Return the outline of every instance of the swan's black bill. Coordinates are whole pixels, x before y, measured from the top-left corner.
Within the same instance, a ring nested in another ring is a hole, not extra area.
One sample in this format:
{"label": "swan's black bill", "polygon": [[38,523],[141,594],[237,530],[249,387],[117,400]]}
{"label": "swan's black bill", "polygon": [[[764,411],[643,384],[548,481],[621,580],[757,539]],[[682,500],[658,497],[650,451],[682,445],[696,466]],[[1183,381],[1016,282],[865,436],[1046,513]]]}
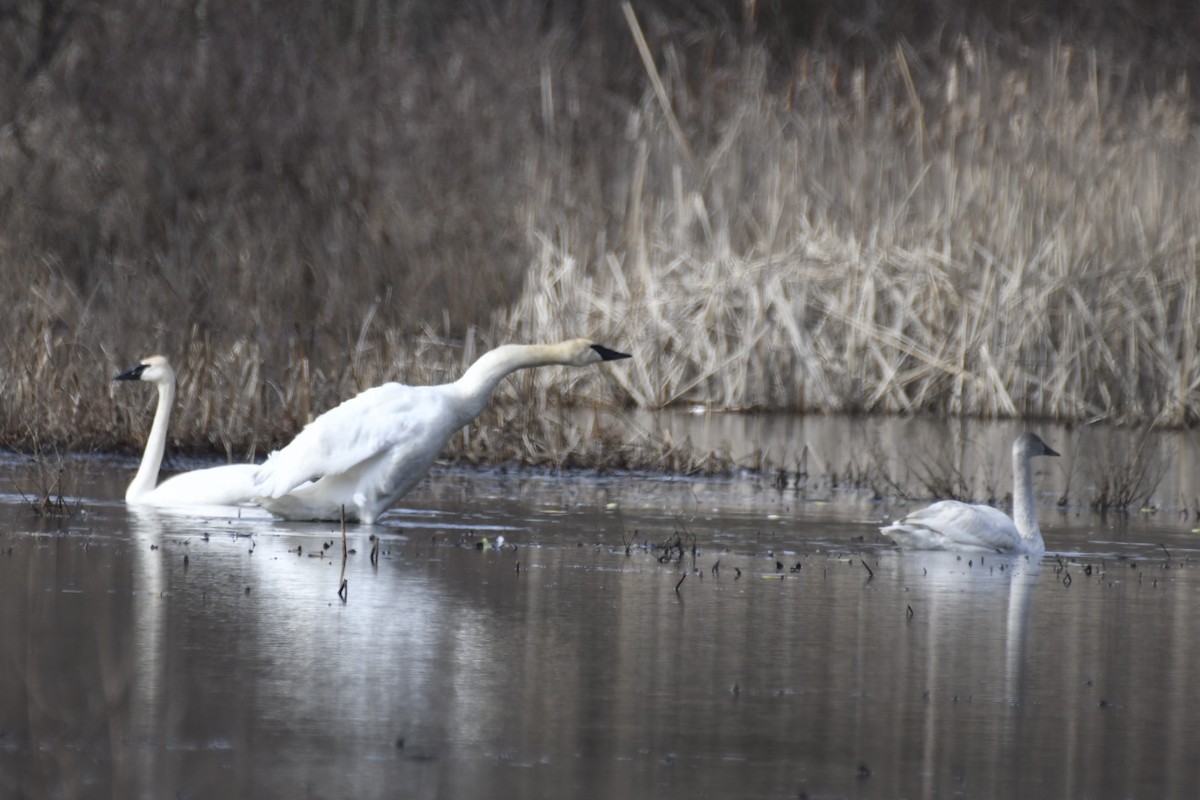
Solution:
{"label": "swan's black bill", "polygon": [[146,364],[140,364],[116,376],[113,380],[116,381],[125,381],[140,380],[141,376],[148,367]]}
{"label": "swan's black bill", "polygon": [[632,358],[630,354],[618,352],[597,344],[591,344],[592,349],[598,353],[604,361]]}

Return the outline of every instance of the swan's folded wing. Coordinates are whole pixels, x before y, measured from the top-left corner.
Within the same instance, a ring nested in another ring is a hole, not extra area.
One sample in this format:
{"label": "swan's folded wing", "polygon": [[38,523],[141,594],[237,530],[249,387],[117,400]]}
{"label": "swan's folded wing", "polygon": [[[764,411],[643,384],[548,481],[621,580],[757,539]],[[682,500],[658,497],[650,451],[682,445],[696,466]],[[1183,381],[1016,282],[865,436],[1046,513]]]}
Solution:
{"label": "swan's folded wing", "polygon": [[328,411],[309,424],[286,447],[272,453],[259,469],[255,481],[258,497],[279,498],[301,485],[328,475],[341,474],[413,438],[420,428],[434,423],[440,406],[429,394],[428,387],[411,387],[394,382],[367,390]]}
{"label": "swan's folded wing", "polygon": [[942,501],[913,512],[881,530],[901,546],[916,549],[976,549],[994,551],[1009,551],[1017,547],[1020,539],[1014,523],[1006,514],[990,506],[948,501]]}

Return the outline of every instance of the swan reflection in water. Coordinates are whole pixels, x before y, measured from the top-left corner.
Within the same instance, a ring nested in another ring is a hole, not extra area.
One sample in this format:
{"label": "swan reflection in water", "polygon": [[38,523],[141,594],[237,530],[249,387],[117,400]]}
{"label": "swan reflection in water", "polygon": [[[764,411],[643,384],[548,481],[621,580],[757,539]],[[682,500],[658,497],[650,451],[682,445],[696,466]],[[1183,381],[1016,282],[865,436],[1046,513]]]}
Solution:
{"label": "swan reflection in water", "polygon": [[[968,704],[983,704],[988,710],[989,736],[1001,752],[988,769],[1010,761],[1021,747],[1018,739],[1019,713],[1011,711],[1023,704],[1028,674],[1027,643],[1029,637],[1031,598],[1044,569],[1039,559],[1022,556],[922,552],[892,554],[900,584],[911,589],[909,628],[913,635],[902,640],[905,659],[900,690],[903,697],[925,699],[912,707],[919,720],[920,759],[928,796],[944,785],[937,778],[940,769],[961,759],[972,746],[961,741],[957,731]],[[993,786],[1004,786],[1005,776],[995,775]],[[997,714],[998,705],[1006,710]]]}
{"label": "swan reflection in water", "polygon": [[[303,748],[278,755],[276,768],[292,779],[308,760],[362,759],[365,746],[391,759],[397,735],[423,733],[422,741],[470,738],[480,708],[504,702],[468,676],[492,668],[496,636],[492,609],[473,603],[436,565],[409,565],[398,552],[376,568],[367,560],[367,536],[351,534],[349,604],[340,602],[337,593],[342,558],[340,546],[322,547],[340,534],[330,525],[315,534],[313,524],[288,525],[258,510],[259,518],[212,518],[201,511],[189,517],[183,510],[130,506],[135,594],[132,612],[131,713],[136,741],[152,744],[136,751],[133,775],[155,776],[162,747],[192,752],[216,748],[250,752],[253,740],[304,742]],[[376,525],[373,535],[384,535],[389,551],[405,542],[404,534]]]}

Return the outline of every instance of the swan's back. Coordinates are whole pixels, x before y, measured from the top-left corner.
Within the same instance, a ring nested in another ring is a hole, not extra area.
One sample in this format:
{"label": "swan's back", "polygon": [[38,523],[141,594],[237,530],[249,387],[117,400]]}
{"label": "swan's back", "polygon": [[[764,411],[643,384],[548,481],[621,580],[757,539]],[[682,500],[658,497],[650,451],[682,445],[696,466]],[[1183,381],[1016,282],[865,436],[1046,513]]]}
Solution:
{"label": "swan's back", "polygon": [[1026,552],[1034,548],[1027,548],[1012,519],[998,509],[985,505],[949,500],[938,502],[912,513],[880,530],[903,549],[940,550],[974,550],[990,552]]}
{"label": "swan's back", "polygon": [[129,500],[133,504],[165,508],[197,505],[224,506],[238,505],[250,502],[257,492],[254,481],[258,468],[256,464],[228,464],[181,473],[168,478],[148,493]]}
{"label": "swan's back", "polygon": [[259,469],[255,479],[257,494],[265,498],[279,498],[301,485],[324,477],[348,473],[390,451],[394,460],[421,456],[430,451],[435,457],[441,442],[430,448],[429,441],[447,435],[455,429],[453,409],[442,386],[415,387],[397,383],[388,383],[362,392],[325,413],[309,424],[285,447],[273,453]]}

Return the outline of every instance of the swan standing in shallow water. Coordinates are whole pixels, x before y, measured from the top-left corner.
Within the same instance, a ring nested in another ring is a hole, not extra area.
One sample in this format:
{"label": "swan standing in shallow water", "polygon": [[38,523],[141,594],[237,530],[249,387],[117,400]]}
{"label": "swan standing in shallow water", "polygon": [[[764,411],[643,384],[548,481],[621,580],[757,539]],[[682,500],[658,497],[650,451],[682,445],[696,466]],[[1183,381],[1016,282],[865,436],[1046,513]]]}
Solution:
{"label": "swan standing in shallow water", "polygon": [[880,530],[902,549],[983,551],[1041,555],[1045,548],[1037,520],[1030,461],[1034,456],[1059,456],[1035,434],[1027,432],[1016,437],[1012,447],[1014,489],[1013,494],[1013,518],[990,506],[949,500],[935,503],[928,507],[914,512],[888,526]]}
{"label": "swan standing in shallow water", "polygon": [[392,382],[366,390],[325,413],[306,426],[286,447],[273,453],[258,470],[256,502],[277,516],[298,520],[338,520],[344,506],[346,519],[372,523],[421,479],[452,434],[472,421],[481,411],[502,378],[519,369],[550,365],[580,366],[630,357],[583,338],[547,345],[505,345],[483,354],[455,383],[431,386],[410,386]]}
{"label": "swan standing in shallow water", "polygon": [[156,355],[142,360],[137,366],[116,376],[115,381],[143,381],[155,384],[158,391],[158,403],[141,464],[125,495],[126,503],[162,507],[204,505],[233,505],[248,502],[255,494],[253,480],[257,470],[254,464],[225,465],[183,473],[172,477],[155,486],[165,448],[168,423],[175,394],[176,376],[167,359]]}

